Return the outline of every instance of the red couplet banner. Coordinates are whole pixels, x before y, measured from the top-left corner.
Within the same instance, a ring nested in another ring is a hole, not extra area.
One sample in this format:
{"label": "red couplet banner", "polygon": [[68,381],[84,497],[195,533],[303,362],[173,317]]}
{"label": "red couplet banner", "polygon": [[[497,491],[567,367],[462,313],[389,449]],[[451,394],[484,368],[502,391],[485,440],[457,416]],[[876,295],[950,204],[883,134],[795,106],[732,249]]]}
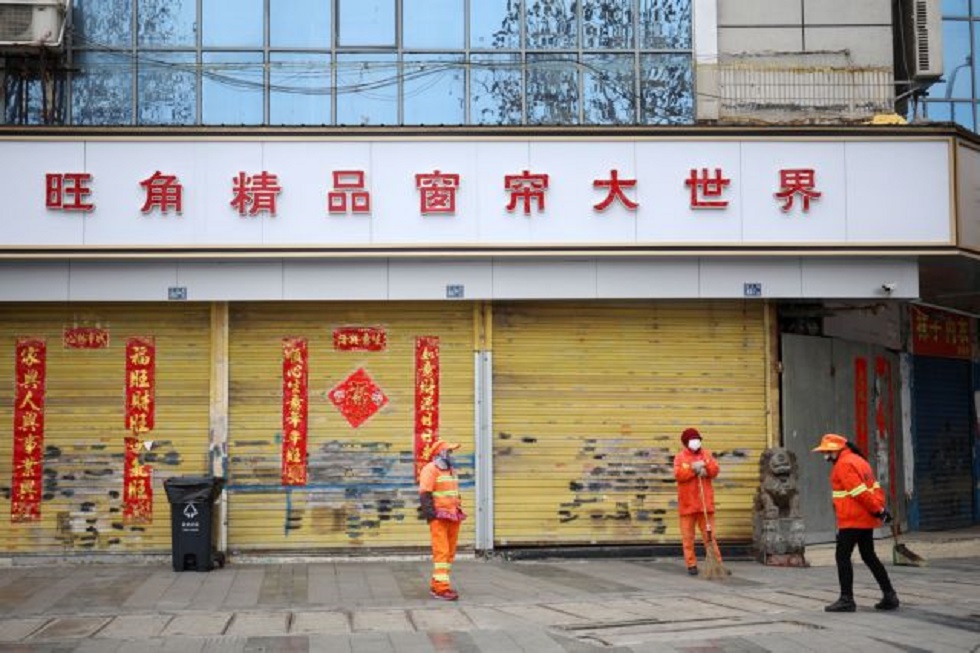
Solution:
{"label": "red couplet banner", "polygon": [[282,395],[282,430],[281,481],[284,486],[302,486],[307,484],[308,395],[308,341],[303,338],[283,338],[282,343],[283,362],[282,373],[283,388]]}
{"label": "red couplet banner", "polygon": [[43,455],[44,451],[44,413],[46,362],[46,344],[44,340],[28,338],[18,340],[15,349],[15,375],[13,441],[13,464],[11,506],[11,522],[29,522],[41,520]]}

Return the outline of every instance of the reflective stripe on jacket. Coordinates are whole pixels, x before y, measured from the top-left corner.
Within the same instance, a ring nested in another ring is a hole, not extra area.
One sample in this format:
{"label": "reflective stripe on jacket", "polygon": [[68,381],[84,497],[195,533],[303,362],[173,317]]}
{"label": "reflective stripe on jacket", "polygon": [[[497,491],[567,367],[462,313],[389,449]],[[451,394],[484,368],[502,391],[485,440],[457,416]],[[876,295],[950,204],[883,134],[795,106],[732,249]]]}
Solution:
{"label": "reflective stripe on jacket", "polygon": [[419,480],[419,492],[432,492],[435,510],[437,519],[448,519],[452,521],[458,521],[462,517],[461,502],[458,480],[453,469],[442,470],[438,468],[434,462],[430,462],[421,469]]}
{"label": "reflective stripe on jacket", "polygon": [[881,522],[874,515],[882,511],[885,504],[884,494],[879,484],[875,479],[870,465],[864,458],[848,449],[843,449],[832,469],[830,479],[838,529],[857,528],[877,528]]}
{"label": "reflective stripe on jacket", "polygon": [[[674,475],[677,482],[678,502],[678,510],[680,515],[703,514],[705,507],[708,513],[714,513],[715,509],[712,483],[711,479],[716,478],[720,470],[719,464],[709,451],[702,449],[695,453],[685,447],[674,457]],[[707,476],[700,479],[704,494],[704,508],[702,504],[701,493],[698,482],[698,478],[692,466],[695,461],[704,461]]]}

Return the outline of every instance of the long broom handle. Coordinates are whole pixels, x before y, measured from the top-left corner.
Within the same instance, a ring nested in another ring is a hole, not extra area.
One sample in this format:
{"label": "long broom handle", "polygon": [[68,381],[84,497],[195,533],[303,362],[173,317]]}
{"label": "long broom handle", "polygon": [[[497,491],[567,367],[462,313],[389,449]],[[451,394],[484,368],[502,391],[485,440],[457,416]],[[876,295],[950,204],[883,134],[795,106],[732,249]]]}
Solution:
{"label": "long broom handle", "polygon": [[713,538],[711,524],[708,518],[708,514],[706,508],[706,503],[701,476],[697,475],[698,484],[700,496],[705,522],[705,526],[709,541]]}

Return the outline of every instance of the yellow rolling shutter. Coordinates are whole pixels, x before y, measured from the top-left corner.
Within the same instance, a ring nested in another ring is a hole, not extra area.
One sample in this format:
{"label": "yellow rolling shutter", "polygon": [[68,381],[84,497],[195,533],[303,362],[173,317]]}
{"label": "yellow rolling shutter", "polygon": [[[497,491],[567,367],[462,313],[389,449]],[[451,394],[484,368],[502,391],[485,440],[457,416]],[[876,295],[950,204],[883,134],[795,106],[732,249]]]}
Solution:
{"label": "yellow rolling shutter", "polygon": [[[415,341],[420,335],[440,338],[440,437],[464,443],[459,458],[465,507],[473,509],[473,307],[463,303],[291,303],[231,305],[230,311],[229,362],[229,494],[228,539],[230,551],[348,549],[429,546],[428,527],[417,516],[418,497],[413,464],[413,442],[415,423]],[[283,337],[306,338],[309,358],[308,485],[285,487],[281,486]],[[388,404],[358,427],[354,428],[328,399],[328,392],[358,369],[366,372],[388,399]],[[334,349],[333,330],[340,327],[382,327],[388,340],[384,351],[349,351]],[[472,544],[473,519],[464,523],[459,546]]]}
{"label": "yellow rolling shutter", "polygon": [[[13,401],[16,382],[15,349],[18,338],[38,338],[46,341],[46,388],[44,402],[44,491],[40,521],[11,524],[9,489],[0,500],[0,550],[13,554],[164,553],[171,550],[170,508],[162,483],[169,476],[206,474],[208,470],[209,306],[191,304],[26,304],[5,306],[0,321],[0,423],[7,433],[0,441],[0,486],[11,486]],[[153,336],[155,344],[155,429],[145,436],[156,443],[152,450],[142,454],[143,462],[153,466],[153,521],[146,525],[124,525],[122,515],[124,440],[129,434],[125,425],[126,339]],[[81,325],[97,326],[109,333],[108,349],[76,349],[63,346],[63,328]]]}
{"label": "yellow rolling shutter", "polygon": [[572,303],[511,303],[494,305],[493,401],[495,509],[495,542],[497,546],[614,543],[679,543],[671,457],[680,448],[679,433],[689,425],[702,430],[706,447],[718,455],[723,470],[715,486],[719,538],[752,539],[751,506],[758,479],[758,456],[766,444],[766,372],[764,310],[762,303],[692,301],[688,302]]}

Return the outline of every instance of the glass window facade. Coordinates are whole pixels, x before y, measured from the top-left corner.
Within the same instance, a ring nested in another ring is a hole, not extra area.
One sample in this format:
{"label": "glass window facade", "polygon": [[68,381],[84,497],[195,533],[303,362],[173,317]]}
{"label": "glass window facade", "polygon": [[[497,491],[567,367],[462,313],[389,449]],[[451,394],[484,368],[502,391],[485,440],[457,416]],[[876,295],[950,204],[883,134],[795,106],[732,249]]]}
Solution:
{"label": "glass window facade", "polygon": [[955,122],[972,131],[977,131],[978,105],[980,98],[980,5],[980,0],[942,0],[943,20],[943,38],[944,72],[941,79],[930,87],[923,106],[925,117],[931,120]]}
{"label": "glass window facade", "polygon": [[59,122],[81,125],[616,125],[685,124],[694,122],[692,0],[74,0],[62,112],[37,104],[40,93],[22,78],[6,95],[6,121],[24,124]]}

